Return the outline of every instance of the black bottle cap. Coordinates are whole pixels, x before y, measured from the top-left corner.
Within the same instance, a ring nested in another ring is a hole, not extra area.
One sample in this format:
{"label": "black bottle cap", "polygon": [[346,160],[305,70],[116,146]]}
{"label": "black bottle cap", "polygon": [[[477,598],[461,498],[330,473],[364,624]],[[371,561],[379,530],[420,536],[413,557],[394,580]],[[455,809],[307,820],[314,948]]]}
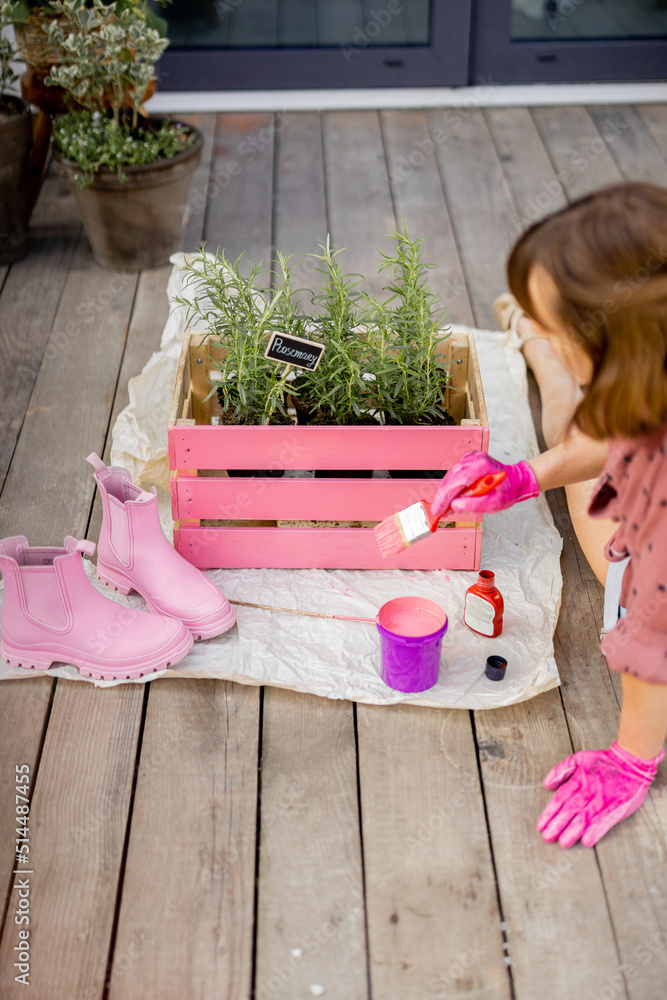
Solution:
{"label": "black bottle cap", "polygon": [[492,655],[487,658],[485,672],[486,677],[491,680],[496,681],[502,680],[505,676],[507,661],[504,657],[497,655]]}

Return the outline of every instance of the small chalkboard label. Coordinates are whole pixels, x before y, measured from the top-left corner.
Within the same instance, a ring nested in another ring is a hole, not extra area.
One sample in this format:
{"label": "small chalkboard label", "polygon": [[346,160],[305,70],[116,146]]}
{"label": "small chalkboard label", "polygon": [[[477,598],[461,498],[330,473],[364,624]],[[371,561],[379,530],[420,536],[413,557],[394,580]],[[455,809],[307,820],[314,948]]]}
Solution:
{"label": "small chalkboard label", "polygon": [[313,371],[317,368],[325,349],[325,345],[305,339],[288,336],[277,331],[272,336],[264,356],[269,359],[296,367]]}

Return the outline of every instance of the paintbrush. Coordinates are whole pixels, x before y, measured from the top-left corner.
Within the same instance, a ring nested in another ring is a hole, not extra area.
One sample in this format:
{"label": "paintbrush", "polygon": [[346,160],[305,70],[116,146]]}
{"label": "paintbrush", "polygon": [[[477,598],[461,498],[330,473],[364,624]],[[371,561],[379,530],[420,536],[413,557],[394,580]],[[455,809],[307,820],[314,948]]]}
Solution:
{"label": "paintbrush", "polygon": [[[385,519],[376,526],[374,530],[382,556],[386,557],[399,552],[435,531],[439,522],[449,511],[445,511],[436,516],[432,514],[430,502],[421,500]],[[461,497],[475,497],[482,496],[492,491],[507,476],[504,471],[488,474],[475,481],[471,486],[460,494]]]}

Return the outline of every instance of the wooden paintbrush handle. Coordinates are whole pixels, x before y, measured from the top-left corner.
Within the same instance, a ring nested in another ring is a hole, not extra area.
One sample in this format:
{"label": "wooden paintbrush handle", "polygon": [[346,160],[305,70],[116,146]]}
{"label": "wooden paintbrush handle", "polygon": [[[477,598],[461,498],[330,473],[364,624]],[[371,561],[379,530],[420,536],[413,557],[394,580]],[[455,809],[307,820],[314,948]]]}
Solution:
{"label": "wooden paintbrush handle", "polygon": [[377,619],[354,616],[346,616],[294,609],[290,609],[281,607],[235,600],[230,600],[230,604],[261,609],[290,613],[319,618],[366,622],[375,623]]}

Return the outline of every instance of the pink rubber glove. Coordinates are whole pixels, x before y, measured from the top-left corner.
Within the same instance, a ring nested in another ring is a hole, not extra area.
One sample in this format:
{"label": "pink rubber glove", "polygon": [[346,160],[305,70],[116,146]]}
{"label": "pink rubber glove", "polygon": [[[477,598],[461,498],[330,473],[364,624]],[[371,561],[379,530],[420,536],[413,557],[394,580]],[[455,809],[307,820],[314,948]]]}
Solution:
{"label": "pink rubber glove", "polygon": [[664,755],[664,750],[653,760],[645,760],[634,756],[614,742],[608,750],[577,752],[554,767],[545,778],[543,783],[546,788],[558,790],[537,821],[536,827],[548,843],[557,840],[563,848],[570,848],[581,838],[582,845],[588,847],[595,845],[610,828],[636,811],[644,801],[650,784]]}
{"label": "pink rubber glove", "polygon": [[[454,512],[488,513],[506,509],[518,502],[539,495],[540,487],[534,472],[527,462],[523,461],[513,465],[505,465],[492,458],[486,452],[478,451],[468,453],[446,473],[436,493],[431,506],[433,514],[439,515],[451,508]],[[486,474],[504,471],[507,477],[486,495],[474,498],[456,498]]]}

